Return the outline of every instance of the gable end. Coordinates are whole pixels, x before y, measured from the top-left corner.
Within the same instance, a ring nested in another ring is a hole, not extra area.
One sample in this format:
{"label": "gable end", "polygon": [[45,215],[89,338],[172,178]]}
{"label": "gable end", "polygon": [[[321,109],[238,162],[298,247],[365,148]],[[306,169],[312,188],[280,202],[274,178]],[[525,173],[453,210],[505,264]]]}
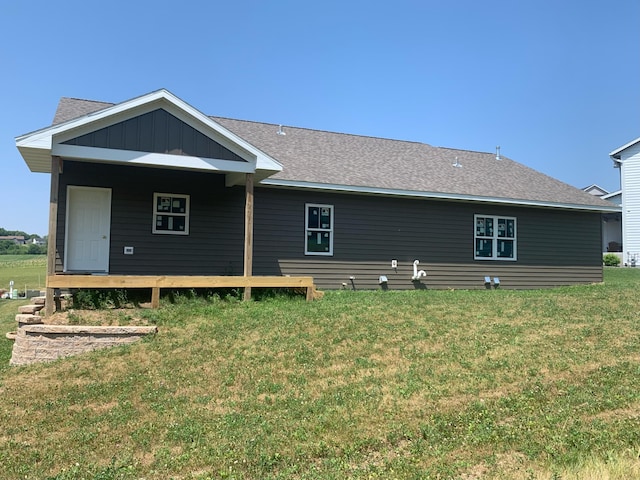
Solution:
{"label": "gable end", "polygon": [[243,158],[174,116],[165,110],[160,108],[147,113],[71,139],[62,143],[68,145],[135,151],[216,159],[240,162],[246,162]]}

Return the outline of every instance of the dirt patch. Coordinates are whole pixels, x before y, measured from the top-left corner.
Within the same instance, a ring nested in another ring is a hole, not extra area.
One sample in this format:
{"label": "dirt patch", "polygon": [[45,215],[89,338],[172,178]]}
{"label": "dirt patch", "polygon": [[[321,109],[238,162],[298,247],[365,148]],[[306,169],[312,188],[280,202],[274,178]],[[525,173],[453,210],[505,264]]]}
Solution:
{"label": "dirt patch", "polygon": [[139,309],[132,308],[130,309],[92,310],[71,309],[60,311],[43,318],[43,323],[49,325],[78,325],[101,326],[145,326],[150,323],[139,315]]}

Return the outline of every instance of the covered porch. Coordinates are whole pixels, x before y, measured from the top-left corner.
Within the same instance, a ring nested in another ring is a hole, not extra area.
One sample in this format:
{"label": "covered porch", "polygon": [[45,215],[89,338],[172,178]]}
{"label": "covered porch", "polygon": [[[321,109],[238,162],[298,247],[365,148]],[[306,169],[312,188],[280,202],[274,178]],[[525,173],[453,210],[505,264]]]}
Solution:
{"label": "covered porch", "polygon": [[51,174],[46,297],[46,314],[54,313],[54,289],[86,288],[151,288],[153,306],[158,306],[161,290],[167,288],[243,288],[245,300],[251,298],[251,288],[304,288],[308,300],[314,298],[312,277],[253,276],[254,183],[283,169],[277,161],[165,90],[160,91],[107,107],[17,138],[17,146],[31,170]]}

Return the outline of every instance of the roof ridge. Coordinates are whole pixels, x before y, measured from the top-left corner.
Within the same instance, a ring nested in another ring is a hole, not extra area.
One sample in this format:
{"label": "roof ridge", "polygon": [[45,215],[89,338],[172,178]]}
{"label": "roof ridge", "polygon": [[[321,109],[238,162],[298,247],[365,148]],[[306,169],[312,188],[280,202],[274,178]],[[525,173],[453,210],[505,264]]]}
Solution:
{"label": "roof ridge", "polygon": [[435,148],[439,148],[424,142],[398,139],[387,137],[382,137],[371,135],[357,134],[330,130],[320,129],[275,123],[252,120],[246,120],[234,118],[211,115],[209,115],[210,118],[234,121],[257,124],[274,126],[275,127],[279,127],[288,128],[313,132],[341,135],[353,137],[367,138],[395,142],[400,142],[424,145]]}
{"label": "roof ridge", "polygon": [[[465,149],[451,147],[447,147],[440,146],[436,147],[435,148],[447,150],[451,150],[463,152],[476,153],[481,154],[494,155],[494,152],[484,151]],[[501,154],[499,159],[510,159]]]}
{"label": "roof ridge", "polygon": [[108,104],[114,106],[117,104],[112,102],[101,101],[89,99],[74,97],[70,97],[62,96],[61,99],[65,99],[78,101],[103,104]]}

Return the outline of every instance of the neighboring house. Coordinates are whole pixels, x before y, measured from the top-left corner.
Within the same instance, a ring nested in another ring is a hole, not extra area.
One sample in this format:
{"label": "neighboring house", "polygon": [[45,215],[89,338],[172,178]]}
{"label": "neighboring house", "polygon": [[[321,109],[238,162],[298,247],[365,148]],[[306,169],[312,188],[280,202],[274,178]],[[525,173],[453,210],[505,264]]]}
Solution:
{"label": "neighboring house", "polygon": [[621,174],[622,204],[622,220],[623,256],[625,264],[635,266],[640,260],[640,137],[613,151],[609,154],[615,165],[620,168]]}
{"label": "neighboring house", "polygon": [[503,288],[532,288],[602,281],[601,214],[620,212],[620,208],[500,155],[436,147],[420,143],[345,134],[206,116],[164,89],[117,104],[62,98],[52,126],[16,138],[16,145],[33,172],[52,173],[49,255],[55,255],[55,272],[68,274],[91,272],[114,275],[243,275],[243,270],[250,275],[312,275],[319,288],[378,288],[386,278],[388,289],[429,288],[484,288],[484,277],[498,278]]}
{"label": "neighboring house", "polygon": [[7,235],[9,236],[0,236],[0,241],[4,240],[8,240],[13,242],[18,245],[25,245],[26,243],[25,237],[23,236]]}
{"label": "neighboring house", "polygon": [[[622,252],[622,212],[614,212],[612,213],[603,213],[602,218],[603,223],[602,228],[602,247],[603,253],[608,252]],[[599,197],[621,207],[622,203],[622,189],[614,192],[610,192],[595,184],[593,184],[583,189],[586,192]]]}

